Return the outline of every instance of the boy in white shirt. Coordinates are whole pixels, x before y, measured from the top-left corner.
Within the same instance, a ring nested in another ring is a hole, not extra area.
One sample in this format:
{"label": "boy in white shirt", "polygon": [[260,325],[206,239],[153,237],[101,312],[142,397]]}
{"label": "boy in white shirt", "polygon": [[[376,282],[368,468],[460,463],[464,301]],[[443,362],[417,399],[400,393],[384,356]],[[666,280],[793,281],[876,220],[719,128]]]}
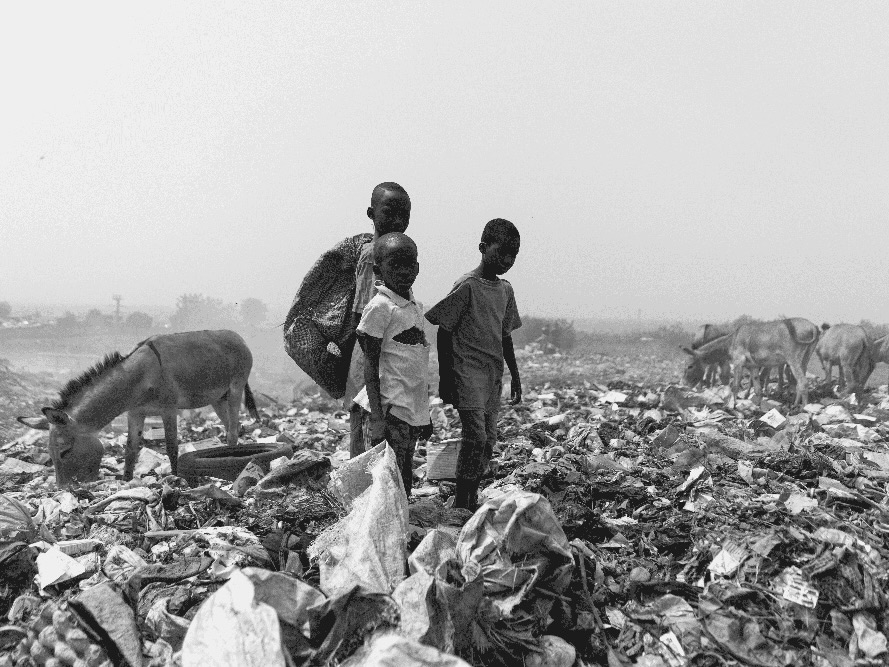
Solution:
{"label": "boy in white shirt", "polygon": [[428,376],[429,346],[424,333],[424,314],[422,304],[413,299],[411,288],[419,272],[416,244],[404,233],[390,233],[378,238],[374,248],[374,270],[383,280],[377,284],[377,292],[364,309],[357,331],[365,357],[365,372],[366,392],[370,410],[369,430],[371,445],[386,440],[395,452],[407,496],[411,495],[413,473],[412,462],[417,439],[431,432],[428,396]]}
{"label": "boy in white shirt", "polygon": [[[356,286],[352,314],[352,329],[356,327],[367,304],[375,294],[374,257],[374,247],[379,238],[390,232],[403,232],[407,229],[410,219],[411,202],[408,194],[402,186],[393,182],[385,182],[376,186],[372,192],[371,205],[367,210],[367,216],[373,223],[374,232],[373,239],[362,247],[357,261],[356,274]],[[366,422],[365,411],[352,401],[364,384],[364,359],[363,350],[360,346],[353,349],[345,389],[344,404],[350,415],[350,456],[354,457],[364,452]]]}

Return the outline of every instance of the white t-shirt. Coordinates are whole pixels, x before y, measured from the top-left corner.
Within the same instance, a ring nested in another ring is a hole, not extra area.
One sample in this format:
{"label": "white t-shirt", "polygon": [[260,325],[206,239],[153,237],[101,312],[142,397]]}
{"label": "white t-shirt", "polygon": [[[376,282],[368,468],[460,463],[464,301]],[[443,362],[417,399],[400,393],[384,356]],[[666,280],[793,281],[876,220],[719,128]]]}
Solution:
{"label": "white t-shirt", "polygon": [[[405,299],[378,282],[377,292],[364,309],[357,331],[382,340],[379,368],[381,398],[384,410],[389,407],[392,415],[413,426],[424,426],[430,423],[428,388],[429,345],[424,334],[424,316],[422,304],[414,299]],[[365,387],[354,400],[369,410]]]}

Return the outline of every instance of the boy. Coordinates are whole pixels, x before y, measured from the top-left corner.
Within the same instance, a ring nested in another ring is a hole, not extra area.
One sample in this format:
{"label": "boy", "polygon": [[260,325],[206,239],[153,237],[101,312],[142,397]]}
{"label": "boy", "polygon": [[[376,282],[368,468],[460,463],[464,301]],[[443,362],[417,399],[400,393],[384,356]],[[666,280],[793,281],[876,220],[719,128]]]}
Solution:
{"label": "boy", "polygon": [[373,242],[390,231],[405,231],[409,221],[411,204],[406,191],[398,183],[384,182],[374,188],[367,214],[374,226],[374,235],[363,233],[345,239],[323,254],[306,274],[294,298],[283,325],[285,351],[309,377],[334,398],[344,398],[344,408],[351,413],[350,453],[353,457],[364,451],[363,425],[364,411],[352,403],[363,382],[363,354],[359,347],[354,345],[356,328],[364,307],[373,295]]}
{"label": "boy", "polygon": [[[411,289],[419,270],[416,244],[403,233],[389,233],[376,240],[374,250],[374,269],[383,281],[376,284],[377,292],[365,307],[357,331],[365,356],[364,370],[367,401],[370,409],[369,428],[371,445],[385,439],[394,450],[407,496],[411,495],[413,472],[412,463],[416,442],[423,433],[431,430],[428,396],[428,371],[429,347],[423,331],[424,323],[422,304],[414,300]],[[355,401],[363,400],[364,396],[359,395]]]}
{"label": "boy", "polygon": [[457,280],[451,292],[427,313],[426,318],[438,327],[438,348],[440,372],[440,397],[457,408],[462,424],[462,443],[458,458],[455,507],[476,509],[479,482],[490,462],[497,436],[497,420],[505,360],[511,375],[511,404],[517,404],[521,399],[522,390],[511,334],[521,323],[511,284],[499,278],[513,266],[520,247],[520,234],[512,223],[503,219],[495,219],[486,223],[479,246],[482,257],[478,267]]}
{"label": "boy", "polygon": [[[374,295],[375,288],[374,265],[374,250],[377,240],[384,235],[393,232],[404,233],[409,224],[411,205],[410,198],[402,186],[393,182],[385,182],[376,186],[372,193],[371,204],[367,209],[367,216],[373,223],[374,231],[373,240],[363,246],[359,255],[356,268],[356,288],[351,315],[352,319],[351,328],[354,330],[361,318],[365,307]],[[354,398],[365,383],[364,370],[364,355],[361,347],[355,346],[352,353],[344,396],[344,408],[349,411],[350,429],[350,457],[356,457],[365,451],[365,442],[364,435],[366,414],[362,407],[354,402]]]}

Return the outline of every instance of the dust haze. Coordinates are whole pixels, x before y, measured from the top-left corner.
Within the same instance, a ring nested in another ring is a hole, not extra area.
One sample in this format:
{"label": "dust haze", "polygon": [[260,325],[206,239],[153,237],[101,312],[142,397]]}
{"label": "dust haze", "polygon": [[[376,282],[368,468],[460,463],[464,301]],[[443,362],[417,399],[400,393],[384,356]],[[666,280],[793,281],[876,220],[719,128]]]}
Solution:
{"label": "dust haze", "polygon": [[[185,295],[197,295],[219,320],[244,333],[261,359],[257,365],[297,382],[298,372],[282,350],[280,324],[301,279],[319,254],[346,236],[371,230],[365,212],[373,185],[391,179],[404,185],[414,202],[409,233],[418,243],[421,271],[414,291],[428,306],[446,293],[455,279],[476,264],[480,228],[492,217],[510,218],[522,232],[522,250],[510,276],[522,314],[574,321],[578,330],[637,336],[664,328],[690,333],[696,323],[799,316],[815,322],[888,322],[884,252],[889,243],[887,192],[889,81],[888,7],[882,3],[829,4],[755,2],[729,6],[692,3],[566,4],[552,13],[533,3],[450,6],[337,5],[185,6],[164,2],[136,8],[109,4],[6,7],[0,50],[8,63],[0,149],[0,226],[3,230],[0,301],[10,305],[0,353],[15,366],[63,374],[75,372],[111,348],[126,351],[147,333],[174,328],[178,302]],[[240,307],[250,298],[266,306],[265,318],[246,323]]]}

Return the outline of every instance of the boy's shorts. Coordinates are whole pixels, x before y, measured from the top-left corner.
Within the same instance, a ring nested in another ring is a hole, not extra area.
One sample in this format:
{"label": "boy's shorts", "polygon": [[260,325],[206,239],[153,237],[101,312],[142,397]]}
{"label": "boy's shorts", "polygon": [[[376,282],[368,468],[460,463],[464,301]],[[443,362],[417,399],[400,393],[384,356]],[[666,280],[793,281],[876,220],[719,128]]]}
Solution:
{"label": "boy's shorts", "polygon": [[[414,426],[394,416],[387,410],[386,418],[385,439],[394,451],[407,496],[410,498],[413,480],[413,458],[416,445],[421,436],[428,427]],[[364,422],[365,442],[369,449],[372,441],[370,429],[370,416],[366,415]]]}
{"label": "boy's shorts", "polygon": [[462,479],[477,480],[482,477],[493,455],[493,448],[497,440],[497,426],[502,388],[502,384],[498,383],[489,393],[484,408],[457,408],[462,423],[462,442],[457,464],[457,476]]}
{"label": "boy's shorts", "polygon": [[467,410],[459,409],[462,426],[462,441],[457,463],[457,477],[461,479],[478,480],[483,476],[485,470],[493,455],[493,448],[496,443],[498,434],[497,429],[499,410]]}

